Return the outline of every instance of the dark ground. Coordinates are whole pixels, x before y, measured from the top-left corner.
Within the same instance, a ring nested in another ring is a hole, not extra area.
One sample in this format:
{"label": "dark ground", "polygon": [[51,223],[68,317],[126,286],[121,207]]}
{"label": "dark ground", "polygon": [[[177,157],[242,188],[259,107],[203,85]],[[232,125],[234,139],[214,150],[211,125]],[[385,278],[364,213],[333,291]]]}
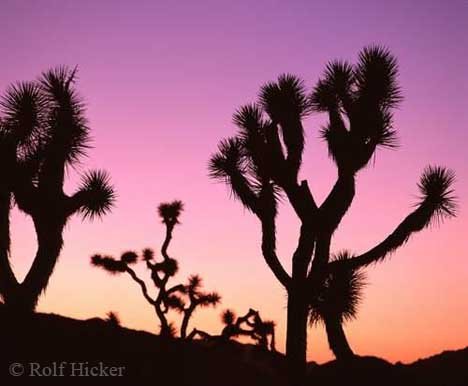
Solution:
{"label": "dark ground", "polygon": [[[78,375],[84,375],[87,370],[100,373],[101,377],[80,377],[88,385],[112,381],[126,380],[133,384],[132,380],[151,380],[152,385],[193,386],[286,386],[284,359],[283,355],[263,351],[254,346],[235,343],[219,343],[185,342],[178,339],[164,340],[150,333],[117,327],[97,318],[83,321],[50,314],[35,314],[21,320],[10,318],[0,307],[0,342],[1,346],[0,375],[1,385],[22,384],[26,381],[40,381],[39,374],[51,373],[66,377],[42,377],[42,381],[61,380],[60,385],[69,382],[73,370],[75,375],[74,380],[78,380]],[[462,350],[447,352],[406,365],[390,363],[376,357],[358,357],[349,363],[329,362],[323,365],[309,364],[307,385],[317,385],[376,386],[381,385],[468,386],[468,347]],[[10,371],[25,372],[17,377],[10,376]],[[114,377],[121,372],[123,377]]]}

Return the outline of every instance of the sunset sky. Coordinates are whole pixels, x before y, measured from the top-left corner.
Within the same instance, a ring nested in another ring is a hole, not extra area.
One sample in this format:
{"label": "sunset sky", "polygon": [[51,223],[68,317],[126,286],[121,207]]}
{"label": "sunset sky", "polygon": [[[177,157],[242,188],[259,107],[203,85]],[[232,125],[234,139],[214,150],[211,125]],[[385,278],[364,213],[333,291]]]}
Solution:
{"label": "sunset sky", "polygon": [[[191,325],[213,332],[220,331],[219,314],[224,307],[243,313],[251,306],[278,323],[278,347],[284,349],[286,296],[260,255],[260,229],[257,219],[230,197],[228,188],[207,178],[207,164],[220,139],[235,133],[231,118],[236,107],[255,100],[260,85],[287,71],[303,77],[310,91],[330,59],[356,60],[359,49],[375,42],[387,46],[398,57],[404,101],[394,115],[402,146],[397,150],[379,150],[374,162],[358,175],[356,199],[333,240],[333,251],[345,248],[362,253],[381,240],[411,211],[418,195],[417,183],[424,166],[439,163],[456,171],[459,217],[415,235],[408,244],[383,263],[367,269],[369,283],[357,320],[345,326],[354,352],[403,362],[468,345],[468,170],[466,166],[468,142],[468,49],[468,4],[465,0],[437,1],[204,1],[31,1],[0,0],[0,91],[14,81],[35,79],[44,69],[63,64],[79,67],[78,89],[86,102],[94,146],[80,169],[103,168],[109,171],[119,197],[113,212],[92,224],[75,217],[67,227],[63,252],[45,295],[40,299],[39,310],[78,318],[103,317],[110,309],[118,312],[124,326],[156,332],[158,323],[154,312],[141,295],[138,287],[126,276],[113,277],[90,265],[90,256],[96,252],[116,255],[125,250],[160,246],[164,229],[155,213],[159,202],[180,198],[187,205],[169,252],[180,261],[181,270],[176,278],[183,280],[191,273],[201,273],[208,289],[216,289],[224,298],[219,309],[199,311]],[[327,116],[315,115],[306,121],[307,144],[301,178],[307,179],[319,203],[326,196],[337,175],[319,131]],[[18,277],[23,278],[35,254],[35,238],[31,220],[15,210],[12,223],[13,250],[12,261]],[[279,255],[288,268],[298,235],[298,223],[288,205],[282,205],[278,228]],[[322,327],[310,328],[308,358],[320,362],[332,359]],[[77,171],[71,171],[67,191],[71,192],[76,185]]]}

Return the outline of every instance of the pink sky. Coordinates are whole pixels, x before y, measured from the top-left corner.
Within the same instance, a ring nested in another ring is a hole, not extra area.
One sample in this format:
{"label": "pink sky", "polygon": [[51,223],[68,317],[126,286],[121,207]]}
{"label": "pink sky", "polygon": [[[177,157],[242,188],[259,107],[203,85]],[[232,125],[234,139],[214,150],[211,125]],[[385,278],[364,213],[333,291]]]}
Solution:
{"label": "pink sky", "polygon": [[[201,273],[208,289],[216,289],[224,296],[221,308],[198,313],[193,324],[214,332],[220,329],[218,314],[226,306],[242,312],[251,306],[278,323],[279,347],[284,348],[285,306],[286,296],[261,258],[259,226],[255,218],[228,196],[228,188],[207,179],[207,163],[219,140],[235,131],[230,117],[237,106],[254,100],[260,85],[287,71],[303,77],[309,88],[316,82],[328,59],[354,59],[365,44],[376,43],[386,44],[399,59],[404,102],[395,115],[402,146],[398,151],[378,151],[374,166],[363,171],[358,178],[357,197],[334,239],[334,251],[345,247],[358,252],[368,249],[390,232],[411,209],[417,194],[416,183],[425,164],[441,164],[456,170],[460,209],[458,218],[418,234],[387,262],[368,270],[370,283],[357,320],[345,326],[356,353],[380,356],[392,360],[409,361],[447,349],[461,348],[468,344],[468,262],[467,220],[468,174],[466,163],[468,116],[468,54],[466,47],[468,4],[464,0],[412,2],[400,1],[322,2],[300,1],[177,1],[79,1],[3,1],[0,7],[0,23],[2,27],[0,77],[1,92],[13,81],[32,79],[47,68],[61,64],[79,65],[79,89],[86,100],[95,146],[82,168],[101,167],[109,170],[118,193],[117,207],[101,221],[90,224],[76,218],[68,225],[63,253],[45,296],[40,301],[39,310],[82,318],[102,316],[109,310],[117,311],[127,327],[157,331],[156,317],[128,277],[111,277],[89,265],[89,256],[95,252],[118,253],[124,250],[159,246],[164,232],[154,210],[159,202],[178,198],[187,204],[178,229],[170,252],[181,261],[181,281],[190,273]],[[317,131],[327,117],[317,115],[306,121],[307,147],[302,173],[320,201],[332,186],[336,173]],[[20,277],[28,268],[36,247],[31,221],[15,211],[13,219],[13,264]],[[283,206],[279,224],[279,253],[287,266],[297,239],[297,222],[288,206]],[[309,359],[321,362],[331,358],[322,328],[313,328],[309,335]]]}

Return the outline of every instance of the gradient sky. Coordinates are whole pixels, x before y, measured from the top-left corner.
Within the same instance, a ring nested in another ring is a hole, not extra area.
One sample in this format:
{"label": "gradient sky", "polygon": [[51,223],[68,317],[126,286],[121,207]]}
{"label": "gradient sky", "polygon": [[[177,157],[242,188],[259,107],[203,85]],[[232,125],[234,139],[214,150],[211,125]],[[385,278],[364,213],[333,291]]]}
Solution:
{"label": "gradient sky", "polygon": [[[458,218],[420,233],[384,263],[368,269],[369,285],[357,320],[345,326],[351,343],[357,354],[381,356],[392,361],[410,361],[448,349],[462,348],[468,344],[468,245],[467,236],[468,172],[466,164],[468,117],[468,52],[466,48],[468,4],[465,0],[437,1],[111,1],[30,1],[0,0],[0,91],[13,81],[34,79],[40,72],[54,65],[79,65],[79,89],[86,101],[95,146],[82,166],[105,168],[110,172],[119,196],[115,210],[101,221],[90,224],[74,218],[65,233],[65,248],[38,310],[83,318],[102,316],[109,310],[117,311],[126,327],[157,331],[157,320],[151,308],[146,304],[137,287],[128,277],[112,277],[89,265],[89,256],[94,252],[115,253],[149,246],[159,248],[164,230],[154,211],[159,202],[176,198],[187,203],[181,226],[177,229],[170,253],[181,261],[180,280],[197,271],[205,278],[206,288],[218,290],[223,296],[222,308],[198,312],[193,323],[212,332],[220,331],[219,312],[227,306],[242,312],[249,307],[258,308],[263,316],[278,321],[279,348],[284,348],[285,294],[263,261],[260,250],[260,229],[256,219],[229,196],[228,188],[207,179],[207,161],[220,139],[235,132],[231,117],[235,107],[254,100],[260,85],[287,71],[303,77],[310,89],[330,58],[355,60],[360,49],[371,42],[385,44],[398,57],[401,73],[400,80],[405,99],[395,116],[402,146],[398,151],[379,150],[374,164],[359,174],[356,199],[333,240],[335,251],[345,247],[361,253],[385,237],[411,209],[416,200],[418,177],[426,164],[441,164],[456,170],[460,209]],[[307,147],[302,172],[320,202],[335,180],[335,170],[317,133],[327,117],[318,115],[306,121]],[[35,251],[35,237],[30,219],[15,211],[13,218],[13,265],[20,278],[27,271]],[[279,254],[287,266],[297,238],[298,223],[288,206],[283,206],[279,221]],[[331,358],[322,328],[313,328],[309,335],[309,359],[322,362]],[[68,189],[75,187],[76,173],[72,172]]]}

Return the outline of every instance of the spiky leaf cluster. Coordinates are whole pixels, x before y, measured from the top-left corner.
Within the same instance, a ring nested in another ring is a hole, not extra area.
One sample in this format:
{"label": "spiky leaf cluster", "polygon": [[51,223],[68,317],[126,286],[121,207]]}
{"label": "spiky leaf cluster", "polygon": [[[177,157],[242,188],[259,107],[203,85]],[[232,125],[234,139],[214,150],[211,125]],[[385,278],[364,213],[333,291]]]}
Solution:
{"label": "spiky leaf cluster", "polygon": [[203,284],[202,278],[198,274],[194,274],[188,277],[188,282],[184,288],[184,292],[187,296],[189,300],[190,307],[194,309],[198,307],[207,307],[214,306],[218,305],[221,300],[221,296],[216,292],[205,292],[202,290]]}
{"label": "spiky leaf cluster", "polygon": [[424,202],[434,207],[436,221],[441,220],[445,217],[451,217],[455,216],[457,207],[454,192],[453,185],[455,181],[455,175],[453,171],[439,166],[427,166],[421,177],[418,185],[421,195],[420,204]]}
{"label": "spiky leaf cluster", "polygon": [[234,137],[223,140],[218,147],[217,153],[212,156],[209,166],[210,177],[227,182],[235,196],[240,199],[246,208],[258,214],[265,211],[265,207],[275,210],[279,192],[278,183],[284,182],[298,173],[304,146],[304,134],[301,119],[310,113],[310,106],[303,83],[300,79],[292,75],[287,74],[279,77],[277,82],[269,83],[262,87],[259,97],[259,103],[242,106],[235,112],[233,120],[238,128],[238,134]]}
{"label": "spiky leaf cluster", "polygon": [[156,263],[153,265],[154,269],[154,271],[159,272],[161,272],[170,277],[175,275],[177,273],[178,269],[178,261],[172,258],[167,258],[169,259],[165,259],[161,262]]}
{"label": "spiky leaf cluster", "polygon": [[142,258],[143,260],[149,262],[147,261],[152,261],[154,258],[154,252],[153,250],[149,248],[144,248],[142,252]]}
{"label": "spiky leaf cluster", "polygon": [[198,300],[198,304],[202,307],[207,307],[214,306],[218,305],[221,300],[221,296],[216,292],[212,292],[208,293],[199,293],[197,294]]}
{"label": "spiky leaf cluster", "polygon": [[180,296],[173,294],[164,299],[164,304],[165,302],[166,307],[173,309],[179,312],[183,312],[186,304],[185,303],[183,299]]}
{"label": "spiky leaf cluster", "polygon": [[[10,86],[0,101],[0,110],[2,118],[0,141],[10,155],[10,168],[14,171],[12,179],[23,187],[32,185],[39,188],[42,195],[51,198],[52,191],[56,196],[56,202],[63,198],[64,168],[77,165],[86,154],[90,146],[89,128],[85,115],[84,104],[75,88],[77,70],[64,67],[60,67],[44,72],[37,81],[20,83]],[[102,171],[92,171],[84,174],[81,186],[73,197],[73,201],[63,213],[67,216],[78,211],[85,218],[101,217],[111,209],[115,200],[115,193],[107,174]],[[45,205],[30,196],[33,189],[28,190],[29,196],[20,195],[17,188],[15,192],[15,199],[21,209],[31,215],[31,203],[36,200],[37,205]]]}
{"label": "spiky leaf cluster", "polygon": [[230,325],[234,324],[235,320],[236,320],[236,316],[235,312],[229,309],[227,309],[223,311],[221,315],[221,321],[226,325]]}
{"label": "spiky leaf cluster", "polygon": [[109,175],[106,171],[100,170],[95,170],[84,173],[79,191],[86,198],[83,205],[80,209],[84,219],[88,218],[92,219],[96,217],[101,217],[111,209],[114,204],[116,197],[115,191],[110,181]]}
{"label": "spiky leaf cluster", "polygon": [[[332,318],[340,322],[352,320],[356,317],[359,305],[362,299],[362,293],[366,283],[366,277],[363,271],[358,269],[352,269],[342,268],[330,274],[325,280],[319,292],[311,295],[310,300],[310,312],[309,317],[312,324],[323,322],[328,318]],[[353,257],[346,251],[335,256],[333,260],[338,261],[345,261]]]}
{"label": "spiky leaf cluster", "polygon": [[181,200],[176,200],[169,203],[161,203],[158,207],[158,213],[162,220],[166,224],[175,224],[179,223],[178,219],[180,215],[183,210],[183,204]]}
{"label": "spiky leaf cluster", "polygon": [[122,273],[126,271],[127,264],[123,261],[115,259],[110,256],[103,256],[96,254],[91,257],[91,263],[93,266],[100,267],[104,269],[108,272],[112,274]]}
{"label": "spiky leaf cluster", "polygon": [[186,287],[189,293],[195,293],[199,290],[200,290],[203,285],[202,279],[200,275],[196,274],[192,274],[194,275],[190,275],[188,279],[188,283]]}
{"label": "spiky leaf cluster", "polygon": [[330,155],[335,161],[339,168],[348,168],[350,172],[356,172],[367,164],[377,146],[388,147],[397,147],[397,139],[392,120],[393,116],[392,109],[396,107],[402,99],[400,89],[397,82],[398,68],[395,57],[385,48],[377,46],[370,46],[361,51],[357,64],[353,65],[344,61],[335,61],[328,64],[324,74],[315,87],[311,96],[311,106],[316,111],[327,112],[329,116],[329,123],[322,129],[322,135],[328,145]]}

